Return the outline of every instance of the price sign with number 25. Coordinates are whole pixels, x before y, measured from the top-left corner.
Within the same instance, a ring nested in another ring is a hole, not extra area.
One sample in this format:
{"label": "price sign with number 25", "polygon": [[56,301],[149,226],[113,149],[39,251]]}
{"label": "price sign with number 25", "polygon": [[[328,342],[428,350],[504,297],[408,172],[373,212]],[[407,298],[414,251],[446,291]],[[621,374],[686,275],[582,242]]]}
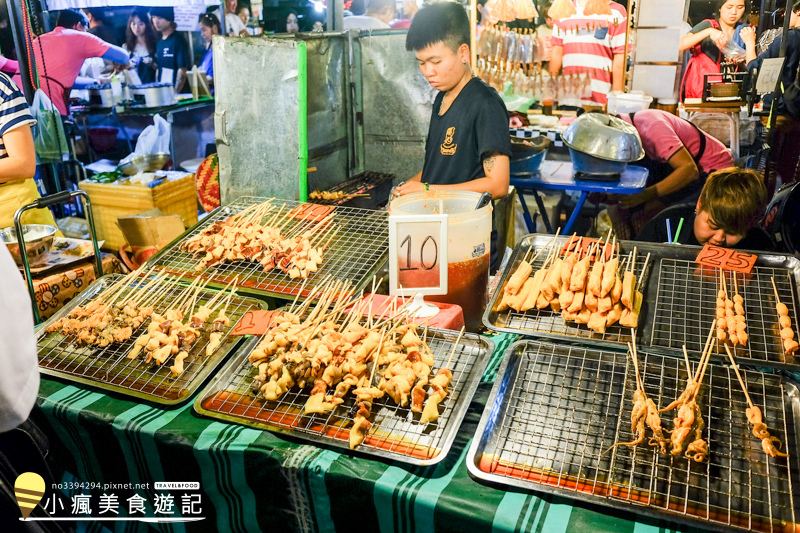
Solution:
{"label": "price sign with number 25", "polygon": [[756,255],[746,253],[739,251],[706,244],[696,258],[696,262],[707,267],[738,271],[742,273],[750,273],[757,259]]}
{"label": "price sign with number 25", "polygon": [[390,215],[389,220],[389,245],[390,291],[392,295],[412,296],[416,293],[423,295],[435,295],[446,294],[448,285],[447,268],[447,215]]}

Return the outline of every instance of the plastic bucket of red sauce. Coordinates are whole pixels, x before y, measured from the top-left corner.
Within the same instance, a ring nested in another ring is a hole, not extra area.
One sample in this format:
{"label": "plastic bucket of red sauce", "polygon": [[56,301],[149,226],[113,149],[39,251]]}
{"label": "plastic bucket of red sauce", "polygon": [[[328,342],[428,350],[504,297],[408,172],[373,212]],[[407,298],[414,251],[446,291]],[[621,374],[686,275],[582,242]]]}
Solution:
{"label": "plastic bucket of red sauce", "polygon": [[[455,304],[462,307],[467,331],[477,331],[481,325],[481,318],[487,302],[487,290],[489,278],[492,203],[475,210],[481,194],[465,191],[427,191],[405,195],[394,199],[389,206],[389,214],[394,215],[448,214],[448,248],[447,252],[448,290],[447,295],[425,296],[425,300]],[[400,283],[405,287],[427,286],[429,280],[400,279]],[[403,271],[403,276],[426,276],[431,274],[423,269]]]}

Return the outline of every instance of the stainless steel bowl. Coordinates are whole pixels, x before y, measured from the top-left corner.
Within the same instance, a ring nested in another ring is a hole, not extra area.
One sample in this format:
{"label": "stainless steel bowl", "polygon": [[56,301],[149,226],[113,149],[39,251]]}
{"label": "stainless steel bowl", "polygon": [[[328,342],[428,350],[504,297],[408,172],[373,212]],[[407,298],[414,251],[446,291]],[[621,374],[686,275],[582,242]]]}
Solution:
{"label": "stainless steel bowl", "polygon": [[642,159],[645,155],[640,137],[635,127],[619,118],[610,115],[599,113],[584,113],[569,125],[562,135],[563,142],[570,148],[604,160],[623,162],[630,162]]}
{"label": "stainless steel bowl", "polygon": [[[22,225],[29,265],[35,263],[47,253],[52,245],[55,233],[59,230],[56,226],[37,224]],[[17,264],[21,265],[22,261],[15,227],[8,227],[0,230],[0,236]]]}
{"label": "stainless steel bowl", "polygon": [[162,170],[170,159],[170,154],[158,153],[156,154],[148,154],[135,157],[130,160],[120,164],[118,168],[126,175],[131,176],[138,174],[140,172],[154,172],[158,170]]}

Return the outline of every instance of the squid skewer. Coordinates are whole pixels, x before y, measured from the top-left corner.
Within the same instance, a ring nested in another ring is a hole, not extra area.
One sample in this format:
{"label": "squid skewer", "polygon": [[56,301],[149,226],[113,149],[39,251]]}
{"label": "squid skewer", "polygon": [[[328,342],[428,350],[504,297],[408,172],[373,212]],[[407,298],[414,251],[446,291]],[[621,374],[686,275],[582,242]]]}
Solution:
{"label": "squid skewer", "polygon": [[771,436],[766,425],[763,421],[761,410],[753,404],[732,353],[725,345],[726,351],[733,367],[746,398],[749,407],[745,410],[748,421],[753,425],[753,434],[762,441],[762,448],[765,454],[775,457],[788,457],[789,455],[778,450],[783,445],[778,437]]}

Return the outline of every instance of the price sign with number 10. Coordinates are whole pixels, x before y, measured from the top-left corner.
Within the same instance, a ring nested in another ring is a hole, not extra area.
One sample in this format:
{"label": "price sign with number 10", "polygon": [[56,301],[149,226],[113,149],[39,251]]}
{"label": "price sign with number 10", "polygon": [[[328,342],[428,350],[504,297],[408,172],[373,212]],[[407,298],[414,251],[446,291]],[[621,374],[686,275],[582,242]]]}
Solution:
{"label": "price sign with number 10", "polygon": [[394,295],[411,296],[415,294],[426,295],[440,295],[448,293],[447,244],[447,215],[441,214],[426,215],[390,215],[389,220],[389,251],[390,293]]}

